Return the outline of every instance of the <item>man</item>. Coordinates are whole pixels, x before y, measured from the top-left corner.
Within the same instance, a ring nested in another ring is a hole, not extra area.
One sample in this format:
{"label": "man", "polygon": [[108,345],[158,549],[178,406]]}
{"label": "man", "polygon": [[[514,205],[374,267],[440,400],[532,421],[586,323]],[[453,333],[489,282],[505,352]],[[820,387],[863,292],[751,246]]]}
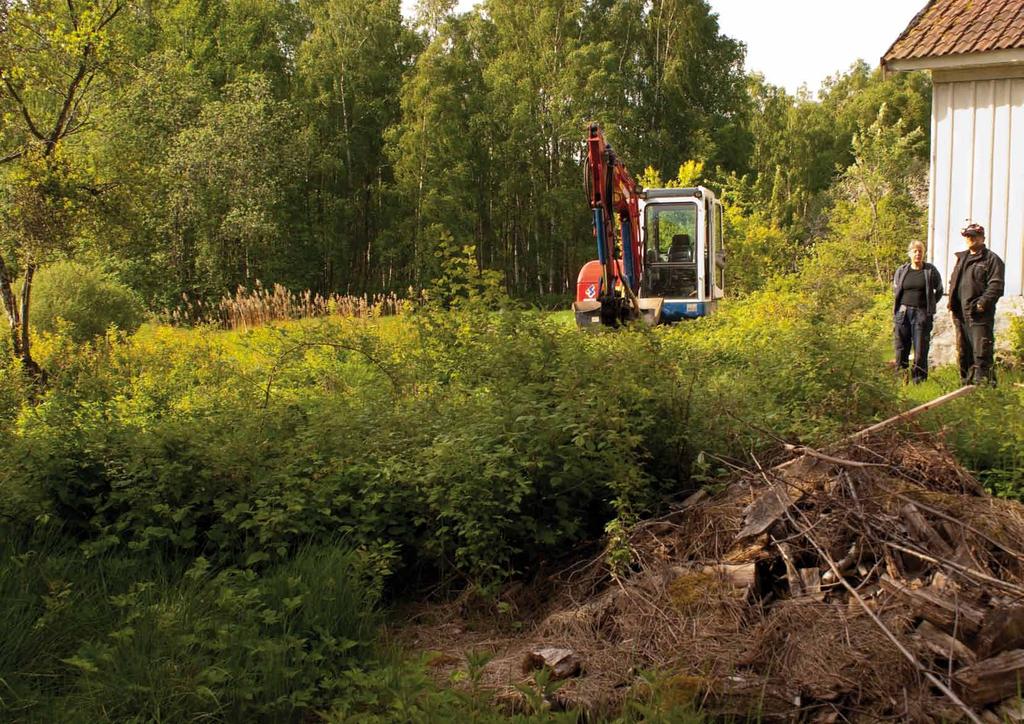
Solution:
{"label": "man", "polygon": [[962,384],[995,384],[994,363],[994,326],[996,303],[1003,293],[1005,268],[1003,260],[985,246],[985,230],[981,225],[972,223],[961,231],[968,247],[966,251],[956,253],[957,260],[951,274],[948,307],[954,318],[961,380]]}

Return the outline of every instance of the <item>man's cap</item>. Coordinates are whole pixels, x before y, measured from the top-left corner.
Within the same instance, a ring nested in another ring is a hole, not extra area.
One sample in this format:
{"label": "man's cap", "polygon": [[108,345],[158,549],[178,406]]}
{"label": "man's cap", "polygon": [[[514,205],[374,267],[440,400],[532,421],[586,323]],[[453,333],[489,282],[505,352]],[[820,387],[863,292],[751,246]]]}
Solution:
{"label": "man's cap", "polygon": [[961,230],[961,235],[967,237],[979,236],[984,238],[985,234],[984,227],[979,224],[972,223]]}

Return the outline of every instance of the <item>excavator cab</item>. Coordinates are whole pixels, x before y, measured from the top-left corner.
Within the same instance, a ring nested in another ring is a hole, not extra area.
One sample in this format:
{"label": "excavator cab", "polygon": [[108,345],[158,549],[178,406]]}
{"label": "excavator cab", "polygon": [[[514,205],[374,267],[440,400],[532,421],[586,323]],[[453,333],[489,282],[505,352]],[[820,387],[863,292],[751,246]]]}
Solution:
{"label": "excavator cab", "polygon": [[657,298],[662,299],[660,321],[670,322],[703,316],[713,311],[724,292],[724,246],[722,206],[711,191],[703,187],[674,189],[647,189],[640,194],[640,209],[642,218],[641,239],[645,264],[641,282],[641,298]]}

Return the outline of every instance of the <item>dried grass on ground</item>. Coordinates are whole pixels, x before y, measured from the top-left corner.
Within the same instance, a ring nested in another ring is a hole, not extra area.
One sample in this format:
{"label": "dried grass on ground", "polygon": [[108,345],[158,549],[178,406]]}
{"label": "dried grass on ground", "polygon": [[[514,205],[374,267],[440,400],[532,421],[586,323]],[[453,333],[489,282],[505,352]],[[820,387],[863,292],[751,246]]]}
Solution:
{"label": "dried grass on ground", "polygon": [[621,576],[611,574],[603,556],[531,586],[514,586],[504,593],[499,609],[515,613],[498,626],[468,599],[423,608],[397,635],[413,647],[444,652],[435,663],[440,678],[464,666],[463,652],[485,650],[494,654],[482,678],[500,701],[513,708],[520,704],[515,685],[530,679],[522,665],[529,652],[541,647],[571,648],[582,660],[584,671],[555,693],[559,704],[597,716],[617,711],[626,698],[645,695],[644,671],[659,670],[658,694],[663,701],[694,702],[713,714],[822,721],[895,719],[913,721],[1008,718],[1024,657],[1024,506],[988,496],[940,444],[928,437],[884,435],[821,454],[809,450],[792,462],[772,469],[746,471],[717,496],[695,495],[664,517],[642,523],[630,532],[631,568]]}

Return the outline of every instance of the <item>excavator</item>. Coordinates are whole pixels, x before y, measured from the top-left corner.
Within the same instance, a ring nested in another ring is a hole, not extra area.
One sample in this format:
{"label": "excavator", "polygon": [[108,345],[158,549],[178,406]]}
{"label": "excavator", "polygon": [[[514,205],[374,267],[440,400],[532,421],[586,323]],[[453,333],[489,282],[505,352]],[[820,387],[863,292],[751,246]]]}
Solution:
{"label": "excavator", "polygon": [[704,187],[641,189],[604,137],[598,124],[590,124],[586,147],[585,182],[597,247],[597,259],[587,262],[579,272],[573,309],[579,328],[596,326],[617,327],[636,319],[651,325],[701,317],[713,311],[724,294],[724,266],[723,207],[712,191]]}

